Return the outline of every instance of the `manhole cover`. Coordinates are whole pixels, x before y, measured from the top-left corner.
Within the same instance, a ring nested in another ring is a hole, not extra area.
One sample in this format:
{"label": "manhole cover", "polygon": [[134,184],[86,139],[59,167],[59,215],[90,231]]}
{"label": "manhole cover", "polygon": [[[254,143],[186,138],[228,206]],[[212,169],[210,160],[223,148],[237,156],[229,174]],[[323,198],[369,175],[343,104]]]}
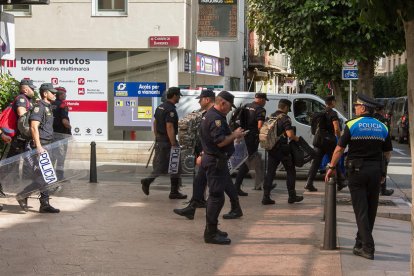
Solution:
{"label": "manhole cover", "polygon": [[[352,205],[351,198],[338,198],[337,201],[337,205]],[[379,202],[379,206],[396,206],[396,205],[393,201],[389,200],[380,199]]]}

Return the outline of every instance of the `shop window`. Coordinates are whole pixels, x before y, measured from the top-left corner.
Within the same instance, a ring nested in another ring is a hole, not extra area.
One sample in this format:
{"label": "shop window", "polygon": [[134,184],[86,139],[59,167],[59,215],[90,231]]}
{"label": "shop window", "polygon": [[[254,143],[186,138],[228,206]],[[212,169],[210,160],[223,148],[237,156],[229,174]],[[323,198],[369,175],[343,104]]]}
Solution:
{"label": "shop window", "polygon": [[13,5],[3,5],[2,7],[2,11],[10,13],[16,16],[31,16],[31,7],[30,5],[20,4],[17,4]]}
{"label": "shop window", "polygon": [[92,2],[92,6],[93,16],[126,16],[127,14],[127,0],[93,0]]}

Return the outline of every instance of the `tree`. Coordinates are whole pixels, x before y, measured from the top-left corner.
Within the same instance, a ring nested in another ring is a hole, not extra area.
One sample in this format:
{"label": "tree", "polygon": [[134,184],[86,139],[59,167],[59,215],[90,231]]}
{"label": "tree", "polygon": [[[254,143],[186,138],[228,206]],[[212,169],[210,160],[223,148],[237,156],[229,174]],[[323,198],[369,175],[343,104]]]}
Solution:
{"label": "tree", "polygon": [[[280,0],[276,1],[260,0],[249,0],[249,11],[248,20],[249,26],[261,36],[264,44],[270,49],[272,44],[275,50],[281,49],[289,54],[294,61],[303,58],[312,60],[314,64],[321,63],[325,69],[337,65],[343,61],[350,59],[358,59],[360,78],[358,82],[358,91],[373,95],[372,83],[374,74],[374,65],[377,58],[383,55],[400,51],[404,49],[404,36],[402,30],[394,24],[381,25],[367,24],[359,19],[360,11],[358,4],[348,1],[310,0]],[[299,66],[294,70],[299,74],[303,67]],[[292,63],[293,67],[298,64]]]}
{"label": "tree", "polygon": [[[408,82],[407,80],[408,110],[412,111],[414,107],[414,1],[410,0],[396,0],[392,1],[384,0],[378,0],[374,1],[370,0],[355,0],[361,6],[361,20],[365,21],[369,24],[394,24],[399,27],[403,27],[405,34],[407,61]],[[414,139],[414,120],[412,112],[409,117],[410,135],[410,144],[413,145]],[[411,274],[414,274],[414,236],[412,233],[411,266]],[[411,184],[414,185],[414,170],[413,170]],[[411,157],[414,156],[414,149],[411,145]],[[414,228],[414,222],[412,214],[411,219],[412,228]],[[412,158],[412,168],[414,168],[414,159]],[[411,213],[414,214],[414,207]],[[414,190],[412,190],[412,194],[414,195]]]}

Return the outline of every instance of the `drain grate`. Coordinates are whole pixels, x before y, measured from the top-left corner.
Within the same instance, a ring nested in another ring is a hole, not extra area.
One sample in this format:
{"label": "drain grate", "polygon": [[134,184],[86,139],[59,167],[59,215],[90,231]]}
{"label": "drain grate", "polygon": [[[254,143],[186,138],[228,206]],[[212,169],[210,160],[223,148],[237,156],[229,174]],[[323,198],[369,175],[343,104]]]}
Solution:
{"label": "drain grate", "polygon": [[[337,198],[337,205],[352,205],[351,198]],[[379,206],[397,206],[392,200],[388,200],[380,199],[379,202]]]}

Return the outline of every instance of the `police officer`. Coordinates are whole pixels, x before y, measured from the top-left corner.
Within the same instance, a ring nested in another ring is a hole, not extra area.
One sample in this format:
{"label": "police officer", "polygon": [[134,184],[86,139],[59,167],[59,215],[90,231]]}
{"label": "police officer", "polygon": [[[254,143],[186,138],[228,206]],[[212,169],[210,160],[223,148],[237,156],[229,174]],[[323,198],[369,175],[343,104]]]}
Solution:
{"label": "police officer", "polygon": [[[176,87],[170,87],[167,92],[166,96],[167,100],[158,106],[155,112],[153,125],[155,138],[155,153],[153,161],[153,170],[150,176],[141,180],[142,188],[144,194],[149,195],[149,189],[150,185],[155,179],[157,177],[168,172],[171,148],[174,147],[179,146],[176,137],[178,130],[178,116],[175,104],[179,103],[180,98],[182,95],[180,92],[180,88]],[[171,187],[171,191],[169,195],[169,199],[184,199],[188,196],[179,192],[179,188],[181,181],[180,174],[170,174]]]}
{"label": "police officer", "polygon": [[[63,138],[67,135],[71,135],[71,128],[69,116],[69,110],[65,102],[66,98],[66,89],[63,87],[56,87],[57,92],[56,95],[56,100],[52,104],[53,115],[54,115],[53,127],[55,134],[55,141]],[[63,144],[57,148],[56,155],[56,173],[59,180],[64,178],[64,165],[67,149],[67,144]],[[62,133],[64,135],[58,135]]]}
{"label": "police officer", "polygon": [[270,194],[272,187],[272,183],[278,166],[281,162],[284,167],[287,174],[287,178],[286,182],[289,196],[288,203],[292,204],[293,203],[303,201],[303,196],[297,196],[295,188],[296,169],[293,163],[290,147],[288,143],[288,138],[299,142],[299,137],[295,135],[290,118],[287,114],[290,110],[292,102],[286,99],[281,99],[278,104],[278,110],[270,116],[274,117],[279,117],[277,124],[277,135],[281,137],[279,140],[271,150],[267,151],[268,155],[267,172],[264,181],[264,193],[262,201],[263,205],[275,204],[275,201],[271,199]]}
{"label": "police officer", "polygon": [[235,183],[239,196],[246,196],[249,194],[241,190],[241,186],[244,178],[249,171],[248,162],[256,165],[255,168],[256,176],[255,186],[255,190],[261,190],[261,187],[264,175],[262,162],[260,154],[258,153],[259,137],[259,132],[261,127],[262,127],[266,117],[266,110],[263,108],[268,100],[266,93],[256,93],[255,98],[253,102],[246,105],[245,106],[243,111],[245,112],[245,123],[244,128],[249,131],[246,135],[244,139],[248,150],[249,160],[244,163],[239,167]]}
{"label": "police officer", "polygon": [[[53,134],[53,116],[51,104],[56,98],[55,93],[57,92],[51,83],[43,83],[39,89],[41,100],[35,104],[32,112],[30,116],[30,125],[33,142],[32,148],[36,148],[38,154],[45,152],[44,146],[52,143],[54,137]],[[36,158],[32,158],[33,166],[34,169],[33,182],[22,191],[16,195],[16,198],[23,209],[27,210],[27,198],[34,190],[39,189],[40,191],[40,204],[39,213],[59,213],[60,211],[49,204],[49,195],[47,190],[44,186],[44,181],[39,168],[36,164],[37,162]]]}
{"label": "police officer", "polygon": [[206,173],[209,190],[209,196],[207,201],[206,220],[206,225],[204,233],[204,239],[206,243],[221,244],[230,244],[231,240],[224,235],[217,229],[218,221],[218,217],[225,201],[224,192],[226,185],[233,185],[227,164],[228,158],[234,153],[234,139],[240,139],[245,135],[242,128],[238,128],[232,133],[226,120],[226,116],[234,107],[234,95],[226,91],[222,91],[217,95],[214,106],[208,110],[201,124],[201,140],[204,153],[202,157],[201,164]]}
{"label": "police officer", "polygon": [[[375,109],[375,111],[373,117],[378,120],[385,124],[389,130],[389,121],[385,118],[384,113],[384,105],[379,103],[378,102],[378,106]],[[394,192],[394,190],[392,189],[387,189],[386,186],[386,176],[383,180],[385,181],[381,183],[381,185],[380,194],[383,196],[391,196]]]}
{"label": "police officer", "polygon": [[[194,219],[196,208],[205,208],[205,204],[204,195],[207,185],[207,180],[206,173],[203,166],[199,166],[197,174],[193,182],[193,195],[191,199],[189,204],[185,208],[179,209],[174,209],[173,212],[181,216],[184,216],[190,220]],[[230,199],[231,205],[231,209],[229,213],[223,215],[223,219],[233,219],[240,218],[243,214],[239,201],[237,191],[234,185],[225,185],[225,192]],[[207,111],[214,106],[215,100],[215,93],[211,90],[207,89],[202,91],[198,97],[200,106],[203,111],[203,116],[205,116]],[[202,164],[201,163],[201,157],[203,153],[201,145],[198,146],[200,147],[196,147],[196,156],[198,156],[197,161],[198,165]],[[226,233],[221,232],[223,236]]]}
{"label": "police officer", "polygon": [[358,98],[354,105],[357,118],[347,122],[345,128],[332,157],[324,181],[328,181],[330,177],[334,176],[336,166],[347,145],[348,147],[348,154],[346,162],[348,177],[348,185],[355,214],[358,231],[356,235],[356,241],[353,251],[354,254],[368,259],[374,259],[375,245],[372,233],[378,206],[380,183],[381,179],[385,177],[385,162],[389,162],[391,155],[392,145],[389,133],[387,128],[383,123],[372,117],[377,104],[375,100],[363,94],[358,94]]}
{"label": "police officer", "polygon": [[[325,116],[323,119],[326,128],[319,134],[323,136],[325,142],[321,145],[314,145],[315,156],[308,174],[307,183],[305,187],[308,191],[313,192],[317,191],[313,183],[315,177],[322,162],[322,160],[325,154],[327,154],[331,160],[333,152],[335,148],[337,139],[339,139],[341,133],[339,120],[337,112],[333,109],[336,105],[335,96],[327,96],[325,99],[326,108],[325,109]],[[338,183],[338,190],[341,190],[344,186],[341,175],[339,175],[340,171],[341,170],[337,170],[338,174],[337,177]]]}

